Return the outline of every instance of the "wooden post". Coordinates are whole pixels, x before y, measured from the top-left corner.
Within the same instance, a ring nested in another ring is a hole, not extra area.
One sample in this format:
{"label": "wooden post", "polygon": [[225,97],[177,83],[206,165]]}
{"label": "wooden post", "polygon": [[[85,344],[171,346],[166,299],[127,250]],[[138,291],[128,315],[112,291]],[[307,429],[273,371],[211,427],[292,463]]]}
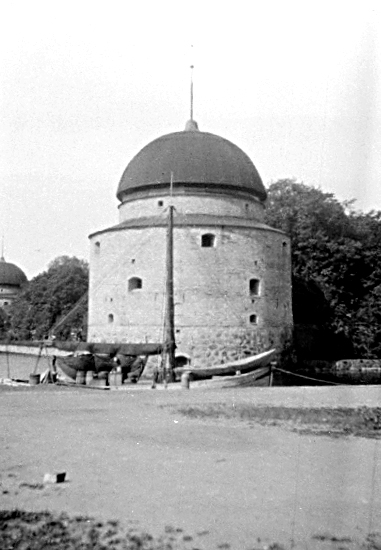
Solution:
{"label": "wooden post", "polygon": [[270,374],[269,383],[269,387],[272,387],[273,383],[273,378],[274,368],[276,364],[276,362],[271,362],[270,365]]}

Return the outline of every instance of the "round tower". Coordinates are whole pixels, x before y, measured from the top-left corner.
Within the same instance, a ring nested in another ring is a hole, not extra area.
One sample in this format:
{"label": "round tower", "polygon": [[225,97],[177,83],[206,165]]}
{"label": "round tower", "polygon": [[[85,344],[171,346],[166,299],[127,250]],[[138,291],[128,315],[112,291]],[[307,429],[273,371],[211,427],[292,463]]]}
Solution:
{"label": "round tower", "polygon": [[190,119],[184,131],[162,136],[148,144],[129,163],[121,178],[117,192],[119,202],[119,225],[91,234],[89,309],[89,341],[133,342],[163,342],[163,330],[166,280],[166,249],[168,206],[174,205],[173,252],[174,278],[174,308],[177,364],[190,362],[195,366],[205,366],[259,352],[272,347],[282,348],[292,329],[290,240],[285,234],[263,223],[266,192],[259,174],[249,157],[238,147],[222,137],[199,130],[196,122]]}
{"label": "round tower", "polygon": [[9,307],[19,293],[23,285],[27,282],[27,278],[23,271],[13,263],[6,262],[3,255],[0,260],[0,307],[5,309]]}

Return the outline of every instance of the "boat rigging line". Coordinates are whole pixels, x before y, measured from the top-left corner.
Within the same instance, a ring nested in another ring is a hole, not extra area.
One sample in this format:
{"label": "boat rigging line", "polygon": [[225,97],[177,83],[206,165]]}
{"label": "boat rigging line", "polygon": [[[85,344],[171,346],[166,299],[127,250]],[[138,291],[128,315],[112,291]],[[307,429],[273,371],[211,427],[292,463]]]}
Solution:
{"label": "boat rigging line", "polygon": [[289,371],[276,367],[272,367],[272,369],[283,373],[297,377],[314,381],[327,384],[330,385],[339,385],[337,386],[348,385],[344,383],[339,383],[330,381],[326,381],[324,380],[311,377],[304,375],[297,374],[293,372]]}
{"label": "boat rigging line", "polygon": [[[87,299],[88,295],[88,291],[86,291],[81,297],[74,305],[69,312],[68,312],[55,323],[49,331],[49,334],[53,334],[80,306]],[[120,262],[121,258],[118,257],[107,272],[105,276],[94,288],[95,291],[101,286],[110,274],[114,273],[116,268],[122,266],[126,264],[130,261],[130,258],[126,258],[122,259],[122,263]],[[145,243],[149,241],[151,237],[148,235],[139,245],[134,252],[134,255],[144,248]],[[154,220],[152,220],[150,226],[150,227],[154,227]]]}

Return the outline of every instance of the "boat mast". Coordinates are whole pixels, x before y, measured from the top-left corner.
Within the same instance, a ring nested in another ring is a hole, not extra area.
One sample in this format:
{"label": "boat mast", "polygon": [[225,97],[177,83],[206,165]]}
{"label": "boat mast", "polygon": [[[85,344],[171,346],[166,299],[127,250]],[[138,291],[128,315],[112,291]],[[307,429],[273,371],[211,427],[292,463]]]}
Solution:
{"label": "boat mast", "polygon": [[[166,305],[164,349],[163,372],[164,382],[166,385],[168,373],[168,381],[175,381],[175,351],[176,347],[175,338],[174,315],[174,280],[173,257],[173,217],[174,207],[172,203],[173,189],[173,172],[171,172],[170,183],[170,200],[168,216],[167,235],[166,268]],[[194,67],[192,63],[191,68],[190,97],[190,121],[193,122],[193,71]]]}
{"label": "boat mast", "polygon": [[[169,207],[167,231],[166,271],[166,320],[165,324],[166,330],[165,341],[166,359],[168,376],[169,382],[174,381],[175,355],[175,350],[176,346],[175,341],[174,314],[174,280],[173,257],[173,217],[174,207],[171,199]],[[170,195],[172,200],[173,175],[171,172],[171,182]]]}

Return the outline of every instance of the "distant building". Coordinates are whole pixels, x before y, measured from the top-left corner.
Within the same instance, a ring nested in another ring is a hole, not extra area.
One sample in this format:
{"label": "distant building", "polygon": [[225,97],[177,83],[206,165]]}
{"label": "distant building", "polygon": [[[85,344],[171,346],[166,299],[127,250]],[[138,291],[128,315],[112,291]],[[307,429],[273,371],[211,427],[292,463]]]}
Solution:
{"label": "distant building", "polygon": [[163,338],[166,242],[168,204],[174,204],[174,283],[176,358],[179,365],[190,361],[195,366],[205,366],[263,351],[271,347],[281,350],[291,333],[292,325],[290,240],[285,233],[263,224],[266,190],[252,161],[240,148],[220,136],[199,131],[196,121],[190,120],[183,131],[162,136],[147,145],[131,160],[121,178],[117,192],[119,202],[119,224],[91,235],[88,341],[98,342],[161,342]]}
{"label": "distant building", "polygon": [[2,255],[0,262],[0,307],[6,309],[10,305],[20,292],[22,287],[27,281],[27,277],[21,269],[12,263],[7,263]]}

